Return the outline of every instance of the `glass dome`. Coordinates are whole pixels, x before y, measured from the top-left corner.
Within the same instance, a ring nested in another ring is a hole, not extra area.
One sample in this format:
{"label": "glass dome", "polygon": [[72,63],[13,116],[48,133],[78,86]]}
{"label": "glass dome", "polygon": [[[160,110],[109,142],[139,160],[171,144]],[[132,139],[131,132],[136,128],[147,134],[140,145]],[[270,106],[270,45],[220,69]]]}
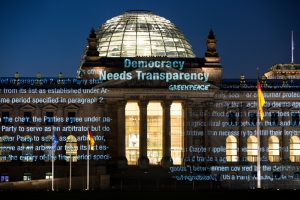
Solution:
{"label": "glass dome", "polygon": [[162,17],[156,15],[151,12],[137,10],[135,11],[128,11],[121,15],[114,17],[101,26],[96,32],[98,41],[98,50],[101,57],[128,57],[147,56],[186,57],[195,57],[191,46],[185,38],[181,31],[172,23],[168,20]]}

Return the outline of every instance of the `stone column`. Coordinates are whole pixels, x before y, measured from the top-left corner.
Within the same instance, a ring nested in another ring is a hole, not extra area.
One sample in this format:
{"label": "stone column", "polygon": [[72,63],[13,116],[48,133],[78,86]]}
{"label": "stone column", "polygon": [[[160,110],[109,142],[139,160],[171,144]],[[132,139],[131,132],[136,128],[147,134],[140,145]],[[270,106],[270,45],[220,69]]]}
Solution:
{"label": "stone column", "polygon": [[[105,112],[105,103],[107,103],[103,100],[100,104],[100,101],[98,107],[99,117],[101,117],[101,119],[99,123],[97,124],[101,127],[102,127],[104,123],[103,122],[103,117],[106,117]],[[101,135],[103,135],[105,134],[101,131],[99,131]],[[125,116],[125,113],[124,114]]]}
{"label": "stone column", "polygon": [[[40,122],[35,122],[31,121],[31,123],[38,127],[45,127],[44,116],[44,114],[43,107],[39,105],[37,107],[36,105],[36,110],[32,112],[32,119],[34,115],[36,117],[41,117],[42,119],[42,121]],[[33,148],[36,146],[43,145],[45,145],[44,144],[41,139],[42,136],[46,136],[45,137],[52,134],[52,131],[51,133],[47,132],[33,132],[32,135],[33,139],[34,137],[34,136],[39,138],[38,142],[33,140]],[[43,151],[36,151],[33,149],[33,154],[34,156],[38,156],[39,159],[41,155],[44,155],[45,152]],[[43,165],[45,164],[44,160],[38,159],[38,160],[35,162]]]}
{"label": "stone column", "polygon": [[[202,111],[202,107],[203,105],[199,103],[195,107],[197,108],[193,110],[195,114],[194,116],[194,114],[192,115],[192,119],[196,121],[202,121],[204,123],[206,122],[202,119],[203,118],[199,116]],[[202,145],[203,141],[203,138],[202,137],[197,135],[198,136],[193,136],[193,145],[198,147]],[[199,126],[194,128],[193,131],[195,131],[199,133],[199,132],[203,131],[203,127],[205,127],[205,125],[201,126]],[[199,155],[199,153],[196,153],[196,155]]]}
{"label": "stone column", "polygon": [[99,125],[102,125],[102,118],[105,116],[106,117],[104,114],[104,107],[106,102],[105,101],[104,99],[102,102],[99,102],[98,107],[98,111],[99,115],[101,118],[101,123],[100,121]]}
{"label": "stone column", "polygon": [[[260,146],[261,150],[260,154],[261,156],[261,162],[265,164],[268,163],[268,150],[267,152],[268,146],[268,136],[266,135],[261,135],[260,138]],[[263,130],[263,128],[261,125],[260,130]]]}
{"label": "stone column", "polygon": [[168,168],[173,165],[173,161],[171,157],[171,121],[170,108],[172,101],[165,101],[161,103],[163,110],[163,157],[161,161],[161,165],[165,168]]}
{"label": "stone column", "polygon": [[[65,124],[65,116],[66,118],[64,111],[64,106],[62,104],[58,104],[57,109],[56,111],[55,109],[54,115],[58,117],[63,117],[64,121],[62,122],[55,123],[55,127],[56,126],[61,128],[62,131],[62,129]],[[66,155],[65,154],[64,150],[61,150],[65,148],[63,148],[60,150],[58,150],[58,147],[63,146],[67,143],[60,141],[59,141],[59,137],[62,136],[62,132],[56,132],[58,139],[59,142],[57,143],[57,148],[55,152],[55,154],[56,162],[60,163],[65,161],[63,161],[58,159],[58,154],[62,154]],[[56,169],[58,168],[54,168]],[[56,170],[55,171],[56,174]]]}
{"label": "stone column", "polygon": [[[282,126],[282,144],[281,142],[282,146],[281,145],[282,149],[282,161],[285,162],[285,163],[290,161],[289,156],[289,135],[286,135],[284,134],[285,130],[285,126]],[[282,116],[282,122],[286,121],[285,120],[285,116],[283,114]],[[288,109],[282,109],[282,112],[290,111]]]}
{"label": "stone column", "polygon": [[[239,158],[240,162],[244,163],[247,162],[248,162],[247,155],[248,157],[247,147],[248,143],[247,145],[247,140],[249,136],[247,134],[247,130],[243,130],[246,135],[240,135],[240,143],[239,148],[240,146],[239,151]],[[241,131],[240,133],[242,134]]]}
{"label": "stone column", "polygon": [[[97,107],[97,112],[99,117],[101,117],[101,121],[96,125],[99,125],[101,128],[104,124],[103,121],[103,117],[107,117],[105,115],[104,108],[105,110],[105,103],[106,103],[104,99],[103,101],[99,102],[98,106]],[[99,135],[103,136],[106,138],[105,141],[101,140],[103,141],[98,141],[98,145],[103,145],[110,146],[107,143],[107,134],[104,134],[108,132],[106,132],[100,131],[96,134]],[[100,164],[98,163],[102,164],[104,164],[107,162],[104,160],[99,160],[96,162],[94,163]],[[102,154],[106,152],[103,150],[98,150],[98,153],[96,150],[95,153]]]}
{"label": "stone column", "polygon": [[192,102],[193,101],[186,100],[184,103],[184,148],[186,151],[184,153],[184,163],[187,164],[192,155],[192,153],[188,151],[190,145],[191,147],[193,140],[192,136],[187,136],[187,131],[191,129],[190,122],[191,122]]}
{"label": "stone column", "polygon": [[121,99],[118,103],[118,108],[117,112],[118,116],[118,129],[117,127],[118,133],[117,137],[118,149],[118,157],[117,164],[120,169],[126,168],[128,163],[127,162],[126,156],[125,153],[125,109],[126,101],[122,100]]}
{"label": "stone column", "polygon": [[[209,129],[209,118],[208,114],[212,112],[207,109],[211,109],[206,107],[204,103],[203,105],[202,110],[203,116],[201,118],[202,121],[206,123],[206,126],[202,126],[203,135],[202,138],[202,147],[205,147],[207,150],[208,145],[207,144],[207,132]],[[200,155],[204,157],[208,156],[207,155],[207,151],[206,151],[201,154]]]}
{"label": "stone column", "polygon": [[249,120],[247,117],[248,111],[247,109],[243,109],[245,108],[243,104],[242,104],[239,110],[239,125],[238,123],[239,129],[239,158],[240,162],[244,162],[243,163],[248,161],[247,158],[247,140],[249,136],[245,133],[247,133],[247,131],[242,124],[248,120]]}
{"label": "stone column", "polygon": [[140,118],[139,131],[140,136],[139,147],[139,153],[138,166],[143,169],[145,169],[149,167],[149,160],[147,156],[147,109],[148,101],[146,100],[143,100],[139,101]]}
{"label": "stone column", "polygon": [[[65,119],[66,116],[64,116],[64,110],[63,105],[58,105],[56,111],[55,109],[54,115],[58,117],[63,117]],[[54,124],[57,124],[55,125],[61,127],[61,130],[64,125],[64,122],[59,122]]]}
{"label": "stone column", "polygon": [[[14,105],[11,111],[10,110],[9,117],[10,117],[14,118],[20,116],[21,110],[20,111],[20,106],[18,105],[15,106]],[[13,165],[15,165],[15,163],[21,163],[21,160],[20,162],[19,158],[21,154],[21,151],[10,151],[10,154],[14,156],[17,156],[18,157],[17,160],[12,160]],[[20,146],[21,144],[19,141],[15,140],[9,145],[15,146],[17,149],[17,146]],[[19,122],[13,122],[13,125],[17,127],[18,127],[22,124]],[[19,132],[18,128],[15,134],[18,135],[16,134],[20,135],[20,130]]]}

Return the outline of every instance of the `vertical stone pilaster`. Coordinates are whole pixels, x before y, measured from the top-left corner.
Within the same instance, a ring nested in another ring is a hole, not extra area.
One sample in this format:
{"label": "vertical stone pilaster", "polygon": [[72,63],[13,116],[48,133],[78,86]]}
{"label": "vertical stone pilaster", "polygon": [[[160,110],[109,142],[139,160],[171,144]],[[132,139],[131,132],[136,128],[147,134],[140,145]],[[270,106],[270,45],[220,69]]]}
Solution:
{"label": "vertical stone pilaster", "polygon": [[[245,108],[244,110],[244,105],[241,105],[240,109],[239,110],[239,145],[239,158],[240,162],[244,162],[243,163],[247,162],[247,140],[249,136],[246,134],[242,134],[247,132],[248,131],[244,129],[242,125],[242,123],[247,121],[248,120],[249,120],[247,116],[247,112],[248,112]],[[246,112],[246,116],[245,114]]]}
{"label": "vertical stone pilaster", "polygon": [[122,100],[121,99],[118,103],[118,108],[117,112],[118,116],[118,129],[117,127],[118,133],[117,141],[118,147],[118,159],[117,164],[118,162],[118,167],[122,169],[127,167],[128,164],[125,153],[125,111],[126,101]]}
{"label": "vertical stone pilaster", "polygon": [[170,109],[172,101],[165,101],[161,103],[163,110],[163,157],[161,161],[161,165],[165,168],[168,168],[173,165],[173,161],[171,157],[171,120]]}
{"label": "vertical stone pilaster", "polygon": [[[103,117],[107,117],[105,115],[105,100],[104,100],[100,102],[99,102],[97,106],[97,109],[98,117],[101,117],[101,120],[97,125],[101,127],[106,123],[103,123]],[[94,135],[100,135],[105,137],[105,138],[104,142],[102,139],[102,141],[98,141],[98,145],[104,145],[109,146],[109,144],[107,144],[107,138],[106,138],[107,136],[104,131],[100,130],[97,134]],[[107,162],[104,160],[97,160],[99,161],[95,161],[94,163],[101,164],[105,164]],[[105,152],[105,150],[98,150],[99,155],[100,154],[104,154]],[[94,162],[92,162],[90,161],[90,164]],[[107,125],[110,126],[110,124]]]}
{"label": "vertical stone pilaster", "polygon": [[[268,150],[267,152],[268,146],[268,136],[266,135],[261,135],[259,139],[260,139],[260,148],[263,150],[259,153],[262,153],[260,154],[261,156],[261,163],[267,163],[268,161]],[[262,128],[262,126],[260,130],[264,130]]]}
{"label": "vertical stone pilaster", "polygon": [[[35,112],[32,112],[32,119],[34,115],[36,117],[41,117],[42,121],[40,122],[34,122],[32,121],[31,123],[38,127],[45,127],[46,123],[44,121],[44,114],[43,107],[39,105],[40,106],[36,106],[36,108]],[[41,139],[42,134],[44,136],[52,135],[52,132],[34,132],[33,134],[32,132],[32,137],[34,140],[34,136],[39,138],[39,141],[37,141],[33,140],[33,147],[41,145],[45,145],[44,144],[41,140]],[[42,155],[44,154],[44,151],[35,151],[33,148],[33,154],[34,156],[38,156],[38,158]],[[38,163],[44,163],[44,161],[40,159],[38,159],[37,162]]]}
{"label": "vertical stone pilaster", "polygon": [[192,136],[188,136],[187,133],[192,127],[190,126],[190,122],[192,114],[192,101],[186,100],[183,105],[184,105],[184,150],[185,148],[184,156],[184,163],[186,164],[191,156],[192,156],[192,153],[188,150],[191,145],[193,144],[193,140]]}
{"label": "vertical stone pilaster", "polygon": [[[209,118],[208,113],[209,115],[210,111],[206,110],[210,108],[205,108],[205,105],[203,104],[202,110],[203,116],[202,114],[201,120],[206,123],[206,126],[202,126],[203,135],[202,138],[202,146],[206,148],[206,150],[208,149],[207,142],[207,132],[209,129]],[[207,156],[207,151],[206,151],[202,153],[202,156],[205,157]]]}
{"label": "vertical stone pilaster", "polygon": [[[282,141],[281,145],[282,143],[282,161],[286,163],[290,161],[289,156],[289,136],[284,134],[285,128],[284,124],[282,127],[282,135],[281,137]],[[286,117],[283,114],[282,117],[282,122],[284,122]],[[282,109],[282,112],[289,111],[286,109]]]}
{"label": "vertical stone pilaster", "polygon": [[139,149],[140,153],[138,161],[138,166],[143,169],[147,169],[149,166],[149,160],[147,156],[147,109],[148,101],[146,100],[142,100],[140,101],[139,101],[140,119],[140,127],[139,125],[140,133],[140,138]]}

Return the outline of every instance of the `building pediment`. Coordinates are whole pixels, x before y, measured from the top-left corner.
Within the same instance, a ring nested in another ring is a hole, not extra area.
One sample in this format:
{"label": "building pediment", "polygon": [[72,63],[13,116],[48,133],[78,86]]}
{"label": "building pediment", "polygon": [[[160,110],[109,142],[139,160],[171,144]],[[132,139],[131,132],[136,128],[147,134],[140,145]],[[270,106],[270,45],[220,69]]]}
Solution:
{"label": "building pediment", "polygon": [[36,107],[30,104],[26,104],[19,109],[21,110],[32,110],[36,109]]}
{"label": "building pediment", "polygon": [[42,108],[44,109],[42,110],[57,110],[57,106],[55,106],[52,104],[48,104]]}
{"label": "building pediment", "polygon": [[72,104],[71,105],[65,106],[64,109],[67,110],[79,110],[79,106]]}
{"label": "building pediment", "polygon": [[3,110],[13,110],[13,107],[10,105],[6,104],[2,104],[1,106],[0,104],[0,109]]}

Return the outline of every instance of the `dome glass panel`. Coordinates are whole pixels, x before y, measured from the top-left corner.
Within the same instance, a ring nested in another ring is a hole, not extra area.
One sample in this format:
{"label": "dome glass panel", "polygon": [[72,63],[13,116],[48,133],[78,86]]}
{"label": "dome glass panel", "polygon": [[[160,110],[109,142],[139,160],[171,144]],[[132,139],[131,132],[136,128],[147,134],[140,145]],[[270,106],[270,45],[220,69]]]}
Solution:
{"label": "dome glass panel", "polygon": [[121,15],[114,17],[101,26],[96,32],[98,41],[98,50],[101,57],[126,57],[149,56],[154,57],[158,56],[169,57],[195,57],[191,46],[185,38],[181,31],[172,23],[168,20],[164,18],[147,11],[128,11]]}

